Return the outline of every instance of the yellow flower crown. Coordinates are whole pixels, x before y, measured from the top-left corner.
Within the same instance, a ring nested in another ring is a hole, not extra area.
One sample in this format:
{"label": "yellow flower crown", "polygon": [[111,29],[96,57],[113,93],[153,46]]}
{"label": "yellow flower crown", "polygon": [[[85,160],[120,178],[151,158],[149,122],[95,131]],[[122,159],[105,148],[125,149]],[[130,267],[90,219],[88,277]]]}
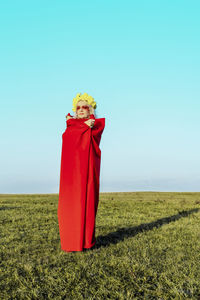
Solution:
{"label": "yellow flower crown", "polygon": [[87,101],[89,105],[90,105],[95,109],[97,106],[95,100],[94,102],[94,98],[86,93],[85,93],[81,95],[81,93],[78,93],[74,99],[73,97],[73,107],[72,109],[75,113],[76,109],[76,106],[78,102],[78,101],[83,100]]}

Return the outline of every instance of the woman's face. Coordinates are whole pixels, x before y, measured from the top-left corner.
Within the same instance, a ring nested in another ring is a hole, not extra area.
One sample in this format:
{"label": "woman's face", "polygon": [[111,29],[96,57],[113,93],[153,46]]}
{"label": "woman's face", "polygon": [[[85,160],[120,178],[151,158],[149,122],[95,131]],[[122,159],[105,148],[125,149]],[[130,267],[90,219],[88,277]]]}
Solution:
{"label": "woman's face", "polygon": [[88,102],[84,100],[80,100],[77,104],[76,109],[77,118],[89,118],[90,114]]}

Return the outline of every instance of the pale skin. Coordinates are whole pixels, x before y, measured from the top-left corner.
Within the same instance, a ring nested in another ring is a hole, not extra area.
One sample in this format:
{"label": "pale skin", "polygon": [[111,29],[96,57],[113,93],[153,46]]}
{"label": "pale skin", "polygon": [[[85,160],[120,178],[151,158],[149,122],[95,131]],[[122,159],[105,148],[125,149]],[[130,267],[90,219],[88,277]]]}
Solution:
{"label": "pale skin", "polygon": [[[87,101],[83,100],[81,100],[77,103],[76,107],[79,106],[80,106],[80,109],[76,109],[77,117],[78,118],[80,119],[85,118],[89,118],[90,116],[90,111],[82,107],[85,106],[89,106]],[[95,120],[93,119],[88,119],[88,120],[83,123],[86,123],[91,129],[94,125]],[[67,116],[67,120],[72,118],[73,117]]]}

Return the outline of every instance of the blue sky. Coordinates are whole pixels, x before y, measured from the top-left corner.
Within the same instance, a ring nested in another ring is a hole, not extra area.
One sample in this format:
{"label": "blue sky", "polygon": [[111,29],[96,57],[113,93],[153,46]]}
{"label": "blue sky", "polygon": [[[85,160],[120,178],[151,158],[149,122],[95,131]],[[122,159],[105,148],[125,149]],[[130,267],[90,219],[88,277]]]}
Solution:
{"label": "blue sky", "polygon": [[0,2],[0,85],[1,118],[0,193],[58,193],[59,185],[62,134],[67,126],[65,116],[69,111],[72,115],[72,100],[76,94],[86,92],[93,97],[97,103],[96,115],[100,118],[105,117],[106,123],[100,146],[102,152],[100,180],[100,192],[125,191],[200,191],[200,141],[199,137],[200,127],[200,55],[200,2],[183,0],[159,1],[155,0],[131,1],[95,1],[50,1],[27,1],[13,1]]}

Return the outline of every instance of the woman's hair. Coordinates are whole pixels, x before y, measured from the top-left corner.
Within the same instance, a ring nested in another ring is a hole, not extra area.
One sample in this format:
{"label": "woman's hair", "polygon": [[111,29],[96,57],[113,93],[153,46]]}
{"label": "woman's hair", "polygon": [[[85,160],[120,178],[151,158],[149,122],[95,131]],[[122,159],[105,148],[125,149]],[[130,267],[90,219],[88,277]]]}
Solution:
{"label": "woman's hair", "polygon": [[77,103],[82,100],[88,102],[90,115],[93,114],[94,114],[95,118],[96,118],[95,114],[95,110],[97,106],[95,100],[94,102],[94,98],[86,93],[85,92],[82,96],[81,93],[78,93],[74,99],[73,97],[73,107],[72,109],[75,113],[75,118],[77,118],[76,109]]}

